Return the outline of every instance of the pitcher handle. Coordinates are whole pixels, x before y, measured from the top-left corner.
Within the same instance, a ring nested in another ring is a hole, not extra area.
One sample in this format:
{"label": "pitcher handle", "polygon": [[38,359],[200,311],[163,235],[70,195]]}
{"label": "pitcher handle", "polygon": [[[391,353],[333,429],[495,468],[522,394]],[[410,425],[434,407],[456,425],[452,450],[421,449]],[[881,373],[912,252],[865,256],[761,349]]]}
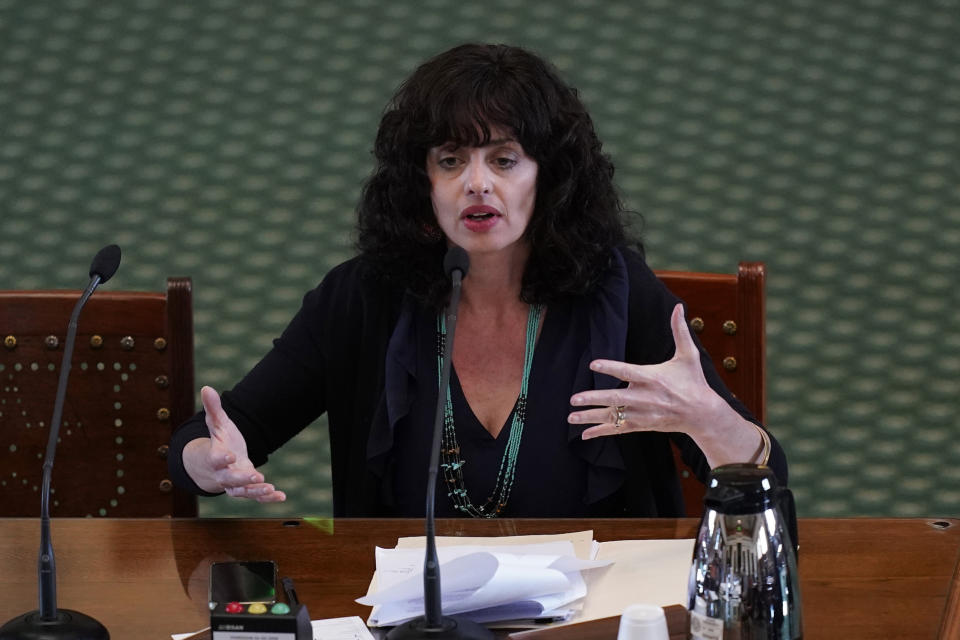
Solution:
{"label": "pitcher handle", "polygon": [[799,562],[799,549],[798,528],[795,503],[794,497],[790,489],[784,487],[779,490],[778,501],[778,506],[787,523],[788,530],[790,535],[794,550],[795,556]]}

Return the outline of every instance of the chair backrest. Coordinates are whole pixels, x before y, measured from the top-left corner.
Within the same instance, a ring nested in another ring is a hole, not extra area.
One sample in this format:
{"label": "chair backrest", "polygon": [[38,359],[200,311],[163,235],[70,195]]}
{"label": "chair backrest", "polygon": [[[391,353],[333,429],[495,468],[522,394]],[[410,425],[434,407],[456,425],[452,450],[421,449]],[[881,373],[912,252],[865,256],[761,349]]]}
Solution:
{"label": "chair backrest", "polygon": [[[669,271],[657,271],[656,274],[665,285],[687,304],[687,319],[701,343],[710,355],[720,376],[730,391],[763,423],[766,419],[765,314],[765,265],[760,262],[740,262],[737,274],[723,274]],[[681,478],[687,515],[694,517],[702,516],[705,487],[682,461],[675,446],[674,455]]]}
{"label": "chair backrest", "polygon": [[[167,473],[167,445],[172,429],[194,413],[192,295],[189,278],[169,278],[166,292],[118,292],[103,289],[93,294],[80,315],[52,478],[51,516],[191,517],[197,514],[197,498],[172,486]],[[42,470],[69,319],[80,291],[0,291],[0,451],[4,452],[0,472],[0,516],[39,516]]]}

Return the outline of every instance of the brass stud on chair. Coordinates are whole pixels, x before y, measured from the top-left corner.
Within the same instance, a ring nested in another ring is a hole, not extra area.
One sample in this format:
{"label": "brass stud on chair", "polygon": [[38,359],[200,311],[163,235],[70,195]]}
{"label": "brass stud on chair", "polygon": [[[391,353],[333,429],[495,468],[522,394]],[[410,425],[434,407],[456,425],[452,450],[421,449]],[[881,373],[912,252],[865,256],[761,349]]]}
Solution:
{"label": "brass stud on chair", "polygon": [[134,349],[135,345],[135,339],[131,336],[124,336],[120,341],[121,348],[126,351],[130,351]]}
{"label": "brass stud on chair", "polygon": [[723,322],[722,327],[723,332],[728,335],[735,335],[738,328],[736,322],[732,320],[727,320]]}
{"label": "brass stud on chair", "polygon": [[154,348],[158,351],[162,351],[166,348],[167,344],[166,338],[159,337],[154,340]]}
{"label": "brass stud on chair", "polygon": [[170,409],[163,407],[157,410],[157,418],[161,421],[165,421],[169,420],[170,416]]}
{"label": "brass stud on chair", "polygon": [[56,350],[59,346],[59,340],[57,336],[53,335],[49,335],[44,338],[44,343],[45,347],[49,350]]}
{"label": "brass stud on chair", "polygon": [[169,450],[169,445],[164,444],[159,446],[157,450],[157,454],[160,459],[167,459]]}
{"label": "brass stud on chair", "polygon": [[169,387],[169,380],[168,376],[164,375],[158,375],[154,380],[157,387],[161,389],[165,389]]}
{"label": "brass stud on chair", "polygon": [[173,486],[172,482],[168,479],[164,479],[159,483],[158,488],[162,493],[168,493],[172,490]]}
{"label": "brass stud on chair", "polygon": [[728,371],[732,371],[736,370],[737,366],[737,359],[732,356],[728,356],[723,359],[722,364],[723,368]]}
{"label": "brass stud on chair", "polygon": [[98,349],[102,348],[104,341],[101,335],[92,335],[90,339],[90,345],[92,349]]}
{"label": "brass stud on chair", "polygon": [[12,335],[7,335],[4,339],[4,346],[9,350],[14,349],[17,345],[17,338]]}
{"label": "brass stud on chair", "polygon": [[690,327],[697,333],[701,333],[703,330],[705,325],[703,319],[700,317],[695,317],[690,320]]}

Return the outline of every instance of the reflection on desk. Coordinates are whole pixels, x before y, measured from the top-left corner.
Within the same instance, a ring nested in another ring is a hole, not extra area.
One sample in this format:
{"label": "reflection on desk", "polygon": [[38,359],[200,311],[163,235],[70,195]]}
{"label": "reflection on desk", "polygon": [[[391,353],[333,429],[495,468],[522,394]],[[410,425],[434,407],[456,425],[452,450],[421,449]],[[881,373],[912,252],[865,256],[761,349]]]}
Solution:
{"label": "reflection on desk", "polygon": [[[368,616],[369,610],[353,601],[365,592],[374,568],[374,546],[394,547],[398,537],[421,535],[423,521],[406,519],[341,519],[319,523],[302,520],[236,519],[57,519],[51,524],[57,557],[59,606],[81,611],[105,623],[113,638],[161,638],[207,625],[207,585],[209,566],[212,561],[275,559],[280,574],[294,577],[301,600],[309,606],[312,617]],[[957,520],[860,518],[856,519],[800,519],[800,569],[806,638],[853,640],[884,637],[903,639],[960,638],[960,589],[956,572],[960,558],[960,524]],[[597,540],[695,537],[698,523],[693,519],[584,519],[441,520],[436,527],[440,535],[521,535],[592,530]],[[39,545],[39,523],[36,519],[0,518],[0,591],[0,622],[37,607],[36,552]]]}

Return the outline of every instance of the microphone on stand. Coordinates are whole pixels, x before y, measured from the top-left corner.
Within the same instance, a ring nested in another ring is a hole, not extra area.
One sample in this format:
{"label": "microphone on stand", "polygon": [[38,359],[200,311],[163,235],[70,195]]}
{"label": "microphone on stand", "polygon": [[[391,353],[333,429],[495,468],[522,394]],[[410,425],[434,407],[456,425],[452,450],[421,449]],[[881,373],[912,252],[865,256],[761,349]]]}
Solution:
{"label": "microphone on stand", "polygon": [[41,542],[38,559],[39,609],[16,617],[0,627],[0,640],[109,640],[109,633],[103,625],[91,617],[73,610],[57,609],[56,600],[56,574],[54,553],[51,540],[49,506],[52,471],[60,427],[79,315],[83,307],[96,288],[114,275],[120,263],[121,251],[117,245],[108,245],[99,251],[92,261],[89,273],[91,280],[75,306],[70,317],[53,412],[43,468],[41,500]]}
{"label": "microphone on stand", "polygon": [[412,640],[428,638],[432,640],[492,640],[494,636],[491,631],[479,624],[464,618],[442,615],[440,572],[435,539],[435,498],[446,394],[450,376],[454,337],[462,280],[469,268],[469,256],[461,247],[454,245],[448,249],[443,264],[445,272],[452,282],[451,298],[446,310],[446,334],[434,427],[426,493],[426,510],[425,519],[426,541],[424,569],[424,616],[416,618],[394,628],[387,635],[387,640]]}

